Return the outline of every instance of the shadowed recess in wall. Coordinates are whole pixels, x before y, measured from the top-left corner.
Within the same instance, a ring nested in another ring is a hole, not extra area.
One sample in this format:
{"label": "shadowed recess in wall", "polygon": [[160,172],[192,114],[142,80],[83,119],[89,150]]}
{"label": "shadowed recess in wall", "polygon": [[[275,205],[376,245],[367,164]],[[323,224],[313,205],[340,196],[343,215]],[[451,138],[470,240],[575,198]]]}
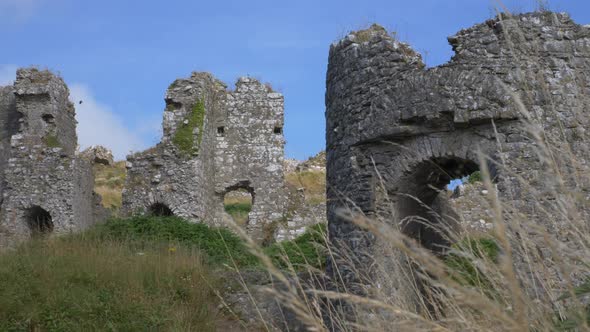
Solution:
{"label": "shadowed recess in wall", "polygon": [[149,214],[153,216],[164,216],[162,217],[174,216],[174,214],[170,207],[163,203],[153,203],[149,208]]}
{"label": "shadowed recess in wall", "polygon": [[32,206],[26,210],[26,221],[29,228],[32,236],[40,236],[48,234],[52,232],[54,227],[53,221],[51,216],[49,212],[42,208],[38,206]]}
{"label": "shadowed recess in wall", "polygon": [[417,240],[425,247],[435,252],[441,252],[450,245],[445,234],[448,230],[453,229],[459,215],[448,205],[445,187],[452,179],[461,178],[479,170],[478,164],[472,161],[454,157],[444,157],[442,158],[434,158],[418,163],[411,172],[402,179],[399,191],[400,195],[397,207],[403,231],[408,235]]}

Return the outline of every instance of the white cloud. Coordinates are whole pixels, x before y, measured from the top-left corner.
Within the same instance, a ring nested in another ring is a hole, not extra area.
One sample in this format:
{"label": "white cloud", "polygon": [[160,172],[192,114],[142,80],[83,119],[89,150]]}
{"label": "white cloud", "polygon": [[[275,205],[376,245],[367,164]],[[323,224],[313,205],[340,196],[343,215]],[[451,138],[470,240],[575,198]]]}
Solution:
{"label": "white cloud", "polygon": [[[82,84],[72,84],[70,87],[70,97],[76,108],[76,115],[78,122],[77,130],[78,134],[78,139],[81,150],[93,145],[102,145],[112,150],[115,159],[119,160],[124,159],[127,154],[131,151],[139,151],[145,149],[146,145],[142,140],[139,133],[133,131],[124,125],[123,120],[112,111],[109,107],[98,102],[92,94],[88,87]],[[82,100],[82,104],[78,103]]]}
{"label": "white cloud", "polygon": [[[0,86],[4,86],[12,84],[16,77],[16,73],[17,67],[16,65],[1,65],[0,63]],[[0,0],[0,2],[3,1],[5,0]]]}

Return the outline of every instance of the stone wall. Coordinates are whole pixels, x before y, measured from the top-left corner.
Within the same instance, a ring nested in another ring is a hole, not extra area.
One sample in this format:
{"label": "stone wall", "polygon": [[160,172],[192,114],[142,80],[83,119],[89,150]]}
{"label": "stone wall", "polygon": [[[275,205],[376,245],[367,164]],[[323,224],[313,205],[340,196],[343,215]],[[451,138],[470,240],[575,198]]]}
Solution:
{"label": "stone wall", "polygon": [[0,247],[8,246],[37,233],[50,234],[48,233],[62,234],[83,229],[94,223],[97,216],[104,216],[99,208],[100,198],[93,193],[93,178],[91,166],[88,162],[76,157],[75,152],[77,144],[75,110],[69,99],[69,91],[62,79],[47,71],[42,71],[34,69],[18,69],[14,87],[0,88],[0,124],[2,128],[0,137],[2,172],[2,200],[0,208]]}
{"label": "stone wall", "polygon": [[[520,120],[527,118],[541,124],[546,138],[558,149],[570,149],[584,164],[590,159],[586,129],[590,118],[584,113],[590,102],[590,28],[575,24],[566,14],[544,12],[515,16],[503,15],[461,31],[448,39],[456,53],[450,62],[438,67],[425,69],[421,56],[408,45],[397,41],[380,26],[352,33],[330,47],[326,92],[328,209],[329,233],[334,246],[354,253],[358,266],[345,262],[330,262],[331,273],[337,267],[350,285],[360,280],[357,270],[372,274],[368,267],[389,264],[378,260],[393,260],[380,254],[381,246],[373,235],[360,230],[344,214],[361,213],[370,217],[384,216],[403,231],[437,253],[448,244],[439,233],[415,220],[415,216],[424,218],[434,225],[441,223],[452,226],[451,218],[432,217],[448,208],[446,198],[438,194],[451,179],[463,177],[480,168],[478,150],[488,157],[488,164],[496,181],[500,198],[511,203],[521,212],[535,218],[534,199],[551,199],[549,187],[555,185],[545,174],[546,166],[540,161],[533,141]],[[536,186],[536,191],[547,197],[533,197],[522,188],[517,178]],[[579,183],[576,190],[587,190],[587,184]],[[496,161],[504,163],[502,170],[495,166]]]}
{"label": "stone wall", "polygon": [[[228,91],[223,83],[207,73],[193,73],[190,78],[177,80],[169,88],[166,94],[166,108],[164,112],[162,141],[155,147],[143,152],[128,156],[128,174],[123,195],[123,213],[128,214],[150,212],[150,208],[156,204],[164,204],[176,215],[195,222],[203,221],[216,225],[224,225],[230,218],[224,210],[223,199],[226,193],[238,189],[248,190],[253,198],[253,205],[246,228],[253,237],[260,239],[265,231],[263,227],[283,217],[285,199],[283,165],[284,152],[283,121],[283,96],[273,91],[267,86],[251,78],[239,78],[234,91]],[[187,131],[190,135],[187,146],[186,135]]]}

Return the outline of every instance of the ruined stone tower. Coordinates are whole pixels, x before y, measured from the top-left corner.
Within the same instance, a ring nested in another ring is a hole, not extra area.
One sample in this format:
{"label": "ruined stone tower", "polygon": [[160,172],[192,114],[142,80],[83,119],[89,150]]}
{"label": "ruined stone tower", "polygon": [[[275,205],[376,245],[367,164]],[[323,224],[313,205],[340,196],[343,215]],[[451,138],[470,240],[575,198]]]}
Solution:
{"label": "ruined stone tower", "polygon": [[283,165],[284,151],[283,122],[283,96],[253,78],[239,78],[234,91],[228,91],[223,83],[207,73],[193,73],[190,78],[176,80],[169,88],[165,96],[166,104],[163,120],[163,137],[161,143],[146,151],[128,156],[128,175],[123,196],[123,210],[125,214],[141,213],[172,214],[197,222],[204,222],[222,226],[229,217],[224,210],[223,199],[228,192],[241,189],[252,196],[253,205],[248,217],[246,228],[253,237],[261,239],[265,225],[282,218],[285,201]]}
{"label": "ruined stone tower", "polygon": [[100,198],[93,193],[93,176],[89,163],[75,156],[77,142],[75,112],[74,105],[68,100],[69,91],[63,80],[49,72],[35,69],[19,69],[13,86],[0,87],[0,194],[2,200],[0,206],[0,247],[6,246],[39,233],[66,233],[82,229],[94,223],[101,210],[97,208]]}
{"label": "ruined stone tower", "polygon": [[[330,47],[326,95],[328,216],[331,241],[336,246],[354,253],[353,263],[336,261],[331,264],[332,269],[338,267],[346,283],[359,281],[358,271],[369,273],[376,260],[395,259],[381,256],[374,236],[359,229],[344,214],[361,213],[370,217],[381,216],[426,247],[436,252],[448,245],[439,233],[429,228],[427,224],[450,223],[449,219],[434,217],[447,215],[445,197],[438,194],[451,179],[461,177],[481,168],[477,151],[485,154],[501,200],[512,202],[516,212],[526,214],[541,225],[547,225],[547,216],[538,217],[532,200],[553,199],[550,187],[555,185],[545,172],[547,166],[540,160],[534,141],[521,120],[530,119],[541,125],[544,139],[559,150],[572,152],[582,163],[576,167],[587,167],[590,157],[588,141],[590,94],[590,28],[576,24],[565,14],[544,12],[514,16],[503,15],[461,31],[448,39],[456,53],[450,62],[438,67],[426,69],[419,55],[406,44],[398,42],[379,26],[352,33]],[[588,190],[588,184],[571,181],[568,185],[582,194]],[[522,187],[518,178],[531,185],[536,197]],[[560,232],[551,224],[551,232]]]}

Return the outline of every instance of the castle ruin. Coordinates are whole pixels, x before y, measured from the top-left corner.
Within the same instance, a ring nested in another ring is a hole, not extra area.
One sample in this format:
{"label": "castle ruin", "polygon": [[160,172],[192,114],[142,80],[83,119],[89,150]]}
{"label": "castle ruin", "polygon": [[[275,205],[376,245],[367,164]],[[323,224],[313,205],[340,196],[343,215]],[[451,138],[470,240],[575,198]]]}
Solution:
{"label": "castle ruin", "polygon": [[[447,196],[440,194],[451,179],[459,178],[481,169],[479,150],[484,155],[501,200],[512,202],[516,212],[527,215],[541,225],[548,225],[546,215],[535,209],[534,200],[555,200],[550,187],[558,185],[547,172],[547,166],[540,158],[534,141],[522,120],[532,120],[541,125],[543,138],[559,151],[570,151],[581,161],[581,165],[560,165],[565,168],[587,167],[590,157],[588,138],[590,95],[590,27],[575,24],[567,14],[538,12],[513,16],[503,15],[461,31],[448,39],[455,53],[451,61],[435,68],[425,68],[420,55],[407,45],[396,40],[384,29],[375,25],[366,30],[352,33],[330,47],[326,94],[328,217],[332,245],[355,254],[352,260],[331,262],[329,269],[339,269],[344,282],[352,284],[359,281],[359,270],[371,275],[371,269],[380,260],[396,259],[378,254],[381,246],[375,236],[357,227],[351,220],[358,213],[371,217],[380,216],[436,254],[449,245],[434,225],[442,223],[451,228],[454,219],[445,217],[462,211],[448,211]],[[567,185],[585,197],[589,185],[569,178]],[[560,229],[553,224],[548,229],[559,236]],[[535,194],[523,187],[522,183],[531,184]],[[532,240],[539,234],[530,234]]]}
{"label": "castle ruin", "polygon": [[239,189],[242,195],[251,195],[252,205],[245,227],[250,235],[260,241],[268,231],[265,227],[284,217],[285,196],[283,166],[284,152],[283,119],[283,96],[255,79],[243,77],[237,81],[235,90],[228,91],[224,83],[207,73],[193,73],[190,78],[177,80],[171,84],[165,96],[166,106],[163,118],[163,136],[161,142],[151,149],[127,156],[128,173],[124,191],[122,212],[127,215],[138,213],[148,213],[183,217],[194,222],[204,221],[213,225],[225,225],[230,218],[224,209],[224,197]]}
{"label": "castle ruin", "polygon": [[12,86],[0,87],[0,247],[6,247],[33,236],[53,233],[62,234],[78,231],[87,227],[104,216],[104,212],[100,207],[100,197],[93,192],[93,175],[90,163],[76,156],[77,141],[75,111],[73,104],[69,100],[69,91],[63,80],[48,71],[42,71],[34,68],[18,69],[16,79]]}

